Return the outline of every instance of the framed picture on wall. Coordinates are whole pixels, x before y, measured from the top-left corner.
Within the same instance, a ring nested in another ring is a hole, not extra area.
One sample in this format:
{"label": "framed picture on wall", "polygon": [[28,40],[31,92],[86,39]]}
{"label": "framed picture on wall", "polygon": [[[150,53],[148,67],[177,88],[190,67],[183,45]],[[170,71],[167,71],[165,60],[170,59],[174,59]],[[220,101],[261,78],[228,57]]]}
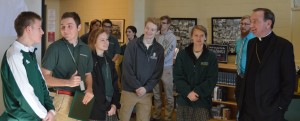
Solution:
{"label": "framed picture on wall", "polygon": [[240,25],[241,17],[214,17],[211,19],[212,29],[212,43],[214,44],[223,45],[227,45],[228,47],[228,54],[236,54],[235,50],[236,44],[235,46],[236,41],[240,36]]}
{"label": "framed picture on wall", "polygon": [[113,25],[112,26],[112,30],[111,34],[115,37],[117,38],[119,43],[123,43],[124,41],[124,33],[125,19],[110,19]]}
{"label": "framed picture on wall", "polygon": [[84,22],[84,33],[88,33],[89,32],[89,28],[90,28],[89,22]]}
{"label": "framed picture on wall", "polygon": [[191,30],[196,24],[197,26],[197,18],[171,18],[172,20],[171,27],[170,25],[170,30],[172,30],[173,31],[175,36],[176,36],[177,41],[177,45],[176,47],[180,49],[180,50],[185,48],[187,46],[192,42],[190,36]]}

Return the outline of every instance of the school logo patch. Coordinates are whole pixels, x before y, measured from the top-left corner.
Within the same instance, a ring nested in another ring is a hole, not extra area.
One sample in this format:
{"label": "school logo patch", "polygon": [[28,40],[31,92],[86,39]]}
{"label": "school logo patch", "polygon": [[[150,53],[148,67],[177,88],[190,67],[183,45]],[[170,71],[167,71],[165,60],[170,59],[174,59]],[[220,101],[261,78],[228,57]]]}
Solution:
{"label": "school logo patch", "polygon": [[208,66],[208,62],[201,62],[201,66]]}
{"label": "school logo patch", "polygon": [[28,64],[31,62],[27,60],[25,61],[27,65]]}
{"label": "school logo patch", "polygon": [[152,56],[150,56],[151,59],[155,59],[156,61],[157,57],[155,51]]}
{"label": "school logo patch", "polygon": [[82,56],[86,57],[88,56],[84,54],[80,54],[80,56]]}

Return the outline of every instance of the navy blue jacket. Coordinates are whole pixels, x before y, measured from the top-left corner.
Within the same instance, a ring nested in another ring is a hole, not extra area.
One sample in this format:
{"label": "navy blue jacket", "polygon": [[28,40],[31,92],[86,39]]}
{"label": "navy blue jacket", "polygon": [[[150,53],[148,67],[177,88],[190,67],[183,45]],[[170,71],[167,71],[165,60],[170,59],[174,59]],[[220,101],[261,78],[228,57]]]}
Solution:
{"label": "navy blue jacket", "polygon": [[143,42],[143,36],[140,37],[129,42],[126,48],[124,56],[123,64],[123,68],[122,82],[123,90],[131,92],[133,92],[140,87],[145,87],[145,88],[147,92],[151,92],[154,87],[158,82],[161,77],[163,71],[164,59],[164,50],[162,46],[154,39],[152,45],[147,49]]}

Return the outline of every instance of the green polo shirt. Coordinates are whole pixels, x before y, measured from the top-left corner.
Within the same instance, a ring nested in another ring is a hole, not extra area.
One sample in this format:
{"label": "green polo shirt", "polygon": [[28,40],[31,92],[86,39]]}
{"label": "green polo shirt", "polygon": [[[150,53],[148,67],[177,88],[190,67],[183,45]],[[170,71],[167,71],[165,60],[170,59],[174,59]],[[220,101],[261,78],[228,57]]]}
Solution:
{"label": "green polo shirt", "polygon": [[[92,72],[93,68],[93,64],[92,60],[91,51],[89,47],[85,44],[82,41],[78,40],[78,44],[75,47],[66,40],[63,38],[61,39],[56,41],[49,46],[43,58],[42,63],[42,67],[49,70],[53,72],[52,76],[57,78],[64,79],[70,79],[73,74],[74,74],[77,69],[78,71],[78,75],[80,75],[82,80],[85,81],[85,74],[88,73]],[[71,91],[80,90],[80,86],[72,88],[70,87],[55,87],[55,89],[69,90]],[[75,63],[73,60],[71,53],[72,53],[75,60]]]}
{"label": "green polo shirt", "polygon": [[110,35],[108,39],[109,41],[109,47],[107,51],[108,55],[111,59],[113,58],[115,54],[120,54],[121,53],[121,49],[119,43],[118,44],[118,39],[111,35]]}

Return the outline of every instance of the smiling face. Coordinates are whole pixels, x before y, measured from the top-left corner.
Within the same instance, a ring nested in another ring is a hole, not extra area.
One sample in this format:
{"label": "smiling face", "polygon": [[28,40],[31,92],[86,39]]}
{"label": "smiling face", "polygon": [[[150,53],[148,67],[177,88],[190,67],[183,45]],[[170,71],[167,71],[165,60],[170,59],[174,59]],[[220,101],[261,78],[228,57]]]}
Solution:
{"label": "smiling face", "polygon": [[108,36],[104,31],[103,33],[99,34],[96,41],[95,45],[95,49],[99,51],[100,49],[100,51],[104,51],[108,50],[109,45]]}
{"label": "smiling face", "polygon": [[28,30],[31,30],[29,31],[28,31],[29,39],[33,41],[33,44],[36,44],[41,42],[42,34],[43,36],[44,32],[42,29],[41,24],[41,20],[35,19],[31,25],[26,28]]}
{"label": "smiling face", "polygon": [[251,32],[258,37],[263,37],[269,33],[271,32],[271,27],[272,21],[270,20],[264,20],[264,12],[262,11],[255,11],[257,12],[253,12],[251,16],[251,25],[250,23]]}
{"label": "smiling face", "polygon": [[61,28],[61,33],[64,38],[69,41],[73,41],[77,40],[78,36],[78,32],[80,31],[81,27],[80,23],[77,28],[77,26],[74,20],[74,19],[69,17],[69,18],[62,19],[61,21],[60,30]]}
{"label": "smiling face", "polygon": [[132,30],[128,28],[126,31],[126,35],[128,39],[128,40],[132,40],[133,39],[135,34]]}
{"label": "smiling face", "polygon": [[144,30],[144,38],[147,39],[154,39],[155,36],[158,30],[157,31],[158,28],[156,24],[155,26],[155,24],[151,22],[147,22]]}
{"label": "smiling face", "polygon": [[112,25],[109,23],[103,23],[103,26],[102,26],[104,30],[107,34],[110,34],[112,30]]}

